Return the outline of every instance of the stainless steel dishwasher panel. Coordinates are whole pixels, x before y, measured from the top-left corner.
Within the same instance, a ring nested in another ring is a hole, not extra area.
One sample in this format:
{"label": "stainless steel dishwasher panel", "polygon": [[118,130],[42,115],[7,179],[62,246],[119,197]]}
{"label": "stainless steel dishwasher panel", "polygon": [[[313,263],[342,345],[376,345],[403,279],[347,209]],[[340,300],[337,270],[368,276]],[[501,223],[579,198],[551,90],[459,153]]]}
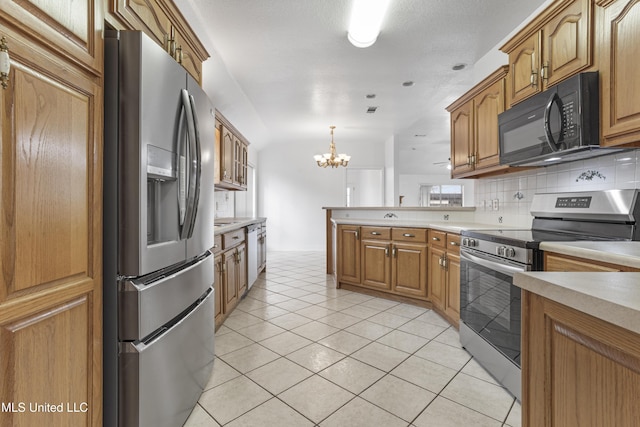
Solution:
{"label": "stainless steel dishwasher panel", "polygon": [[182,426],[191,412],[209,379],[213,368],[214,354],[214,291],[211,287],[207,295],[183,317],[176,323],[160,330],[148,342],[133,342],[121,343],[119,362],[120,372],[119,389],[119,402],[120,408],[119,427],[171,427]]}

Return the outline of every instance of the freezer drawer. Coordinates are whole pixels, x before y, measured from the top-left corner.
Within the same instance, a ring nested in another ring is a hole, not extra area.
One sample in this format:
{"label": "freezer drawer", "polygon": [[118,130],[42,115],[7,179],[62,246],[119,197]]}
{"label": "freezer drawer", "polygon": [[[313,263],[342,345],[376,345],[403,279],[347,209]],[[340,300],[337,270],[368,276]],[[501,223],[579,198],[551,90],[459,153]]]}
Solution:
{"label": "freezer drawer", "polygon": [[171,427],[182,426],[191,412],[208,381],[212,372],[214,356],[214,290],[210,288],[208,295],[184,317],[176,323],[152,338],[149,342],[129,342],[120,344],[119,367],[119,427]]}
{"label": "freezer drawer", "polygon": [[119,285],[119,341],[133,341],[143,339],[178,315],[201,296],[213,284],[214,264],[212,254],[208,251],[205,255],[178,270],[171,270],[140,278],[125,280]]}

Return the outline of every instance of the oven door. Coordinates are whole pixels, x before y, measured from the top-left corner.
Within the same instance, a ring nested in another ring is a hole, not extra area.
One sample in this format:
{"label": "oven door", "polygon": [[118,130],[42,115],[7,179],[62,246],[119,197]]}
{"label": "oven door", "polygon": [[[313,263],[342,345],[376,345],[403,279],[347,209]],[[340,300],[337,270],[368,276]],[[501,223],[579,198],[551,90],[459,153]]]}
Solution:
{"label": "oven door", "polygon": [[513,275],[518,272],[530,270],[530,266],[514,262],[464,247],[461,251],[461,283],[460,316],[465,325],[514,363],[520,368],[521,307],[520,288],[513,285]]}

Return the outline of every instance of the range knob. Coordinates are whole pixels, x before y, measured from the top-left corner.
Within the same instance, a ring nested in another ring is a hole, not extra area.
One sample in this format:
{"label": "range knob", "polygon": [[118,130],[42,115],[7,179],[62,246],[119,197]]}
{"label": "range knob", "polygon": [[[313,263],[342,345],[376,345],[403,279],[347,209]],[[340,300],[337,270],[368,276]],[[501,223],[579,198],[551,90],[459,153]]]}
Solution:
{"label": "range knob", "polygon": [[472,247],[476,247],[478,245],[478,241],[474,239],[469,239],[469,246]]}
{"label": "range knob", "polygon": [[506,248],[505,246],[499,246],[501,247],[496,247],[496,255],[504,257],[505,256],[505,252]]}
{"label": "range knob", "polygon": [[510,258],[514,258],[516,254],[516,252],[514,248],[512,247],[505,247],[504,256]]}
{"label": "range knob", "polygon": [[469,246],[469,243],[470,239],[468,238],[463,238],[462,241],[462,245],[465,246]]}

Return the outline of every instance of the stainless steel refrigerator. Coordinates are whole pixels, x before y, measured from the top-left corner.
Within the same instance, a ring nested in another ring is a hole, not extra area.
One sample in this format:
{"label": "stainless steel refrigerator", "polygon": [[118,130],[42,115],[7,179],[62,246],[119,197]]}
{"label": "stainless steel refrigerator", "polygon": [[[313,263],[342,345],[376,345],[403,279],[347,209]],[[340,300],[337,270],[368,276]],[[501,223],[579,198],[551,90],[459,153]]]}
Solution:
{"label": "stainless steel refrigerator", "polygon": [[214,357],[214,262],[210,249],[213,245],[213,176],[215,116],[212,104],[195,80],[166,52],[143,33],[131,31],[107,31],[105,38],[104,227],[104,425],[124,427],[182,427],[211,375]]}

